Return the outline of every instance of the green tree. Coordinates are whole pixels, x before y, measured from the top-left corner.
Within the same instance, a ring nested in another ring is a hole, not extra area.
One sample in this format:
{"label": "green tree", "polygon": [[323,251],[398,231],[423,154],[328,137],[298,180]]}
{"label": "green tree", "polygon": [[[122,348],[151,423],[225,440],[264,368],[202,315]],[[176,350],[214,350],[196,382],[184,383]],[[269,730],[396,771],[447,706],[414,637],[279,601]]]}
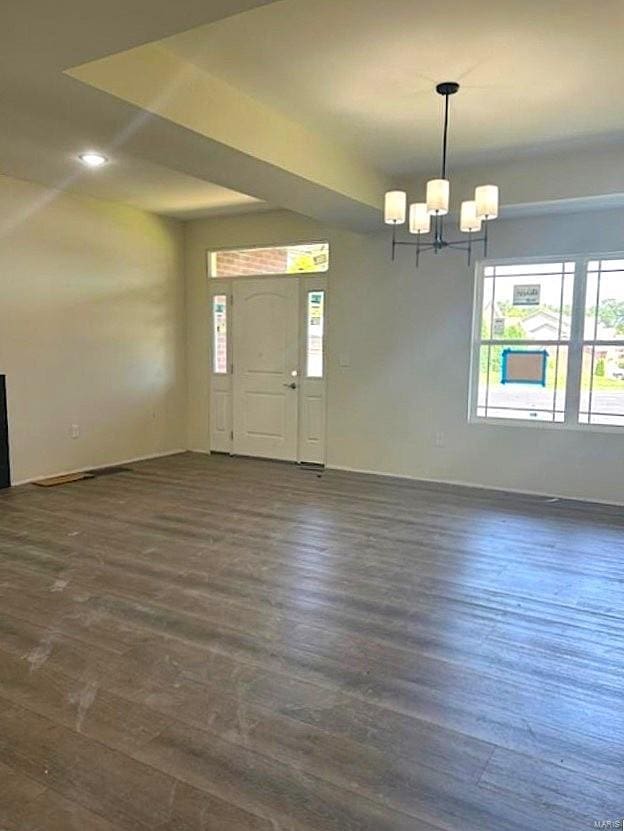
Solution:
{"label": "green tree", "polygon": [[526,335],[522,326],[521,323],[514,323],[506,326],[504,332],[504,338],[512,340],[521,340],[526,338]]}
{"label": "green tree", "polygon": [[618,335],[624,335],[624,301],[609,298],[600,301],[599,316],[599,320],[602,325],[606,327],[615,329]]}
{"label": "green tree", "polygon": [[[502,365],[502,352],[505,347],[498,345],[490,347],[490,354],[489,369],[491,374],[500,374]],[[506,321],[505,329],[500,339],[515,340],[523,340],[526,336],[521,324],[516,322],[510,324]],[[487,373],[488,369],[488,350],[484,347],[481,352],[480,367],[482,373]],[[484,338],[487,336],[484,330],[482,334]]]}

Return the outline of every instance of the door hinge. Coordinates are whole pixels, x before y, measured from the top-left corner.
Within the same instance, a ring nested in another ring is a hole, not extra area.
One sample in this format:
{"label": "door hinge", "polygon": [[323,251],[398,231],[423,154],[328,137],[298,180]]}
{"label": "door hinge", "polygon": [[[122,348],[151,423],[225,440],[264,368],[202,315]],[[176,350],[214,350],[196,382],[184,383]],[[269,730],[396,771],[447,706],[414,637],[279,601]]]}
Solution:
{"label": "door hinge", "polygon": [[235,439],[234,438],[234,432],[232,429],[230,433],[231,440]]}

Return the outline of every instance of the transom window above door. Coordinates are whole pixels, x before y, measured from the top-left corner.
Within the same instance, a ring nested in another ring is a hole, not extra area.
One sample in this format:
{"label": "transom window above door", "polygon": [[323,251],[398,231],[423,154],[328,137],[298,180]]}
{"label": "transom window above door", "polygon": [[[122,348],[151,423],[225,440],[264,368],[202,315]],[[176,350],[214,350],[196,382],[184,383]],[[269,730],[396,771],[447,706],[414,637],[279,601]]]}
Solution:
{"label": "transom window above door", "polygon": [[325,242],[315,242],[289,245],[235,249],[226,249],[208,252],[208,276],[215,278],[224,278],[245,276],[309,274],[327,272],[329,265],[329,244]]}

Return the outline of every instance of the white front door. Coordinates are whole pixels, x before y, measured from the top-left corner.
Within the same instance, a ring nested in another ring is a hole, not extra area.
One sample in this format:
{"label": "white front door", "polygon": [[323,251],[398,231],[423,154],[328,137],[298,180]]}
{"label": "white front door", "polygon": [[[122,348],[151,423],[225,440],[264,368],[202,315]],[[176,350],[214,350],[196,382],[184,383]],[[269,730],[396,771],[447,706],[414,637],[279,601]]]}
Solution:
{"label": "white front door", "polygon": [[232,449],[235,454],[257,456],[296,461],[297,457],[298,438],[299,334],[299,283],[297,279],[280,277],[233,281],[233,430]]}

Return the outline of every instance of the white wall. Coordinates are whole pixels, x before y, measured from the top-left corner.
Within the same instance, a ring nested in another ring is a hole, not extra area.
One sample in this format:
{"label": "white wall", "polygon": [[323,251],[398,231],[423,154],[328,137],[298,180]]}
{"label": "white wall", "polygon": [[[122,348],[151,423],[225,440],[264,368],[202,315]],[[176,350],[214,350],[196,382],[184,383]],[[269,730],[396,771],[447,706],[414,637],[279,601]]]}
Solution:
{"label": "white wall", "polygon": [[[362,236],[327,227],[290,212],[275,212],[193,221],[186,228],[188,360],[187,365],[188,391],[189,447],[208,451],[209,322],[204,250],[235,245],[272,244],[320,238],[330,239],[328,375],[328,465],[425,478],[624,503],[624,435],[466,423],[473,288],[473,275],[460,255],[448,252],[436,257],[429,255],[416,272],[410,252],[400,252],[397,264],[390,263],[387,233]],[[499,221],[492,226],[491,256],[503,257],[624,249],[624,212],[601,212]],[[434,447],[435,432],[445,433],[445,447]],[[339,366],[340,356],[349,358],[349,367]]]}
{"label": "white wall", "polygon": [[[79,468],[95,466],[185,447],[185,388],[183,250],[183,227],[178,223],[112,203],[66,195],[26,182],[0,177],[0,373],[7,374],[13,482]],[[71,439],[69,433],[71,424],[80,425],[80,438]]]}
{"label": "white wall", "polygon": [[[620,207],[624,193],[624,158],[621,143],[607,145],[589,144],[584,140],[571,142],[573,146],[526,155],[518,154],[512,159],[498,161],[488,152],[482,164],[474,164],[452,171],[452,189],[454,205],[459,205],[461,200],[473,198],[475,185],[488,182],[498,183],[502,196],[503,212],[526,206],[547,206],[558,201],[584,201],[586,206],[579,206],[576,210],[584,210],[589,202],[593,207],[601,202],[606,209],[616,201]],[[397,187],[406,188],[412,199],[424,198],[426,183],[426,177],[421,175],[406,181],[397,180]]]}
{"label": "white wall", "polygon": [[[17,481],[179,449],[209,450],[209,312],[204,250],[226,246],[280,243],[327,237],[331,244],[328,352],[328,465],[624,503],[621,474],[624,457],[624,435],[548,430],[514,426],[469,425],[466,420],[473,277],[460,256],[450,253],[424,259],[420,271],[414,271],[411,252],[400,252],[398,263],[390,264],[387,234],[360,235],[321,225],[300,215],[279,211],[194,221],[185,226],[112,203],[60,194],[32,184],[0,177],[0,371],[8,375],[13,480]],[[492,227],[492,256],[514,256],[624,249],[624,216],[620,210],[496,222]],[[434,447],[435,432],[445,433],[445,447]],[[183,279],[184,237],[187,268],[186,303]],[[80,438],[70,439],[71,424],[80,425]]]}

